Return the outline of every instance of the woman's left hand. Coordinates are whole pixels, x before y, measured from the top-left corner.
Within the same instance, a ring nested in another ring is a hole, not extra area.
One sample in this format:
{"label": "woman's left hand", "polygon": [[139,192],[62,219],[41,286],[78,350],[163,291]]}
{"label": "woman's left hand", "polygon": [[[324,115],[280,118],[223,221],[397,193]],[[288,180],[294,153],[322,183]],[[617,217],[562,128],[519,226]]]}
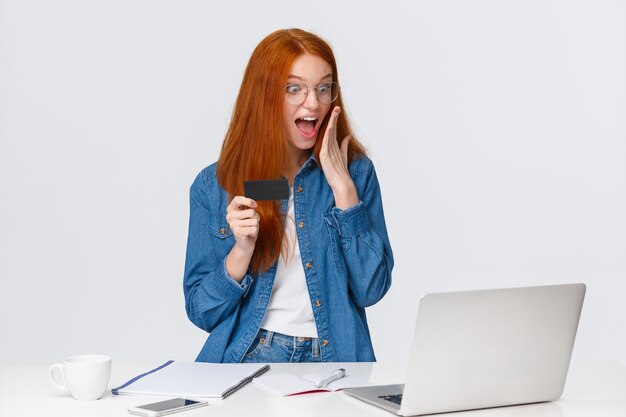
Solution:
{"label": "woman's left hand", "polygon": [[336,207],[342,209],[346,209],[355,205],[360,201],[353,181],[349,174],[348,167],[348,146],[352,138],[351,135],[346,136],[339,146],[336,135],[336,126],[338,117],[341,110],[337,105],[332,111],[323,140],[320,152],[320,164],[327,181],[332,189],[334,194]]}

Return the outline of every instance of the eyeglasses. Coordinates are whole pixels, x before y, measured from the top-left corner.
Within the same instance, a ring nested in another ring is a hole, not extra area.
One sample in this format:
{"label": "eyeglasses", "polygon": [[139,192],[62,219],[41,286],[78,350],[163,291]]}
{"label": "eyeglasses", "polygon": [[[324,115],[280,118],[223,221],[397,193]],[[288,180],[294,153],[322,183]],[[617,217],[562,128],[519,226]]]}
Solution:
{"label": "eyeglasses", "polygon": [[[309,91],[309,85],[298,83],[290,83],[285,88],[285,100],[290,104],[295,105],[299,105],[303,103],[308,95]],[[316,92],[317,100],[322,104],[329,104],[337,99],[339,92],[339,85],[335,82],[325,82],[313,87]]]}

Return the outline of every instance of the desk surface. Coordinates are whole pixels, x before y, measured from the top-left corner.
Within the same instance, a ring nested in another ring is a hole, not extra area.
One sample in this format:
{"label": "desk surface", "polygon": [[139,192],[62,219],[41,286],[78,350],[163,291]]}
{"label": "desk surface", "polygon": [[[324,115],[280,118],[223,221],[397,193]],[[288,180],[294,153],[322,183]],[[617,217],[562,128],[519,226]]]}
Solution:
{"label": "desk surface", "polygon": [[[563,396],[558,402],[499,408],[449,414],[455,417],[529,417],[626,416],[626,369],[617,362],[594,362],[572,363]],[[160,400],[154,397],[128,396],[112,396],[109,391],[98,401],[77,402],[72,397],[53,388],[48,379],[48,367],[0,367],[0,416],[6,417],[35,416],[81,417],[128,416],[127,408]],[[296,409],[298,417],[367,416],[388,417],[392,414],[340,393],[316,393],[287,397],[274,396],[250,384],[223,401],[212,403],[207,407],[178,414],[182,417],[217,416],[294,416]],[[382,384],[404,382],[404,367],[399,364],[367,363],[326,364],[272,364],[272,373],[289,372],[300,374],[323,370],[332,370],[342,366],[354,374],[367,378],[372,382]],[[153,368],[156,364],[114,364],[109,387],[118,386],[140,373]]]}

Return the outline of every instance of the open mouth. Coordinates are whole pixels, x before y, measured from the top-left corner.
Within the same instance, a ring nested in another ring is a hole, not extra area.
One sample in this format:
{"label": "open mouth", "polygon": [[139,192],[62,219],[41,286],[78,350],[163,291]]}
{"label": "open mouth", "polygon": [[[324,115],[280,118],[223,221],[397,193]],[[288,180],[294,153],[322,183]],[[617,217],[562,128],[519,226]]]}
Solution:
{"label": "open mouth", "polygon": [[315,117],[304,117],[296,119],[295,123],[299,131],[305,136],[310,137],[315,133],[317,121],[318,119]]}

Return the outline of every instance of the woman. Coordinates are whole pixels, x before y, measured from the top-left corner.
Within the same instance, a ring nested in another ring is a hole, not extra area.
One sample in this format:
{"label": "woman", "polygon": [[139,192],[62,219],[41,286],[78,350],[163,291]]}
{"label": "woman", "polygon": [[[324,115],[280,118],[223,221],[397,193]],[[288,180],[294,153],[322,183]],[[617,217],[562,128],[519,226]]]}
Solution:
{"label": "woman", "polygon": [[[249,61],[218,162],[199,173],[190,190],[190,222],[184,282],[187,315],[192,322],[210,335],[196,360],[208,362],[375,361],[364,308],[379,301],[390,287],[393,258],[387,235],[379,187],[374,168],[361,145],[352,136],[347,118],[341,111],[342,103],[335,60],[330,46],[317,36],[296,28],[273,32],[257,46]],[[243,196],[243,181],[277,178],[287,178],[291,190],[289,200],[257,202]]]}

